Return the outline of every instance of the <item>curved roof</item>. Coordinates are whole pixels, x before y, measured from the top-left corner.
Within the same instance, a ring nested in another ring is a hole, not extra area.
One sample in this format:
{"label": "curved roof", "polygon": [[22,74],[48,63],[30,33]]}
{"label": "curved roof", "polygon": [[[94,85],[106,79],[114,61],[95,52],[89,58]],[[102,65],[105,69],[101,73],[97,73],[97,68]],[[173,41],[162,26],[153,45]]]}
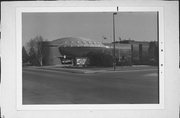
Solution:
{"label": "curved roof", "polygon": [[91,39],[82,38],[68,37],[64,37],[66,38],[62,38],[55,40],[51,41],[51,44],[60,46],[61,47],[105,47],[105,45],[104,45],[100,42],[89,40]]}

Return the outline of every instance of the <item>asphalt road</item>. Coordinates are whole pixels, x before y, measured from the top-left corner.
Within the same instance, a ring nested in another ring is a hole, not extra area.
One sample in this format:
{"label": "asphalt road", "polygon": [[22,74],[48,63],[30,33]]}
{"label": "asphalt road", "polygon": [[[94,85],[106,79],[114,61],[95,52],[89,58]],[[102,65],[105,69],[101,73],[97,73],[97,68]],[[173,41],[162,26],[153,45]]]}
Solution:
{"label": "asphalt road", "polygon": [[144,69],[137,71],[130,70],[130,71],[107,72],[97,73],[84,74],[80,73],[73,73],[62,71],[58,71],[38,69],[34,69],[23,69],[23,104],[154,104],[158,103],[158,78],[157,69],[152,69],[148,70]]}

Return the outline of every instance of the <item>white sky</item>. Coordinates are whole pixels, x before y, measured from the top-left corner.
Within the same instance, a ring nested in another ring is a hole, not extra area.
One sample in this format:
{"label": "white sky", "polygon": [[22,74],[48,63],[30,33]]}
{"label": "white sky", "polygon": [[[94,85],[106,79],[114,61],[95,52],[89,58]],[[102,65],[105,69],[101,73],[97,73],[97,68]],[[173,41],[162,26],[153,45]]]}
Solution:
{"label": "white sky", "polygon": [[[92,13],[23,13],[22,22],[23,41],[23,45],[27,43],[30,39],[36,37],[34,36],[40,35],[45,39],[50,41],[53,40],[60,38],[67,37],[82,37],[89,38],[96,41],[105,42],[112,42],[112,13],[99,13],[96,12]],[[157,16],[156,12],[130,12],[120,12],[115,16],[116,34],[116,39],[117,41],[119,36],[123,39],[127,39],[131,38],[132,40],[141,41],[148,41],[157,40]],[[104,41],[103,36],[107,37],[106,41],[105,39]]]}

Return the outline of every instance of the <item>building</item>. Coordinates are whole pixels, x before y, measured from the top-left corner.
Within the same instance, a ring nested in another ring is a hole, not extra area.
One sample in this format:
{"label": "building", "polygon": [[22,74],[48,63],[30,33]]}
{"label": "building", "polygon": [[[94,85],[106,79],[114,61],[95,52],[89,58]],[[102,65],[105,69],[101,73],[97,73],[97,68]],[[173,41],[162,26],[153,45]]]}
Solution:
{"label": "building", "polygon": [[45,53],[46,51],[44,58],[44,65],[53,65],[68,64],[72,64],[74,60],[75,60],[78,58],[86,58],[86,55],[91,52],[102,52],[106,50],[107,48],[106,46],[99,42],[93,41],[89,39],[83,38],[65,37],[67,38],[63,38],[44,43],[45,45]]}
{"label": "building", "polygon": [[137,41],[129,40],[126,40],[119,42],[125,44],[130,44],[131,46],[131,59],[132,64],[154,65],[158,65],[159,59],[159,55],[158,42],[156,41],[150,41],[152,42],[144,41]]}
{"label": "building", "polygon": [[[158,65],[158,43],[156,42],[141,42],[129,40],[125,40],[117,42],[107,43],[102,44],[101,42],[94,41],[90,39],[83,38],[69,37],[64,37],[66,38],[61,38],[56,40],[43,42],[43,65],[63,65],[67,64],[76,65],[83,65],[104,66],[111,66],[115,61],[117,66],[118,65],[133,65],[131,64],[140,65]],[[114,44],[115,46],[115,51],[114,48]]]}

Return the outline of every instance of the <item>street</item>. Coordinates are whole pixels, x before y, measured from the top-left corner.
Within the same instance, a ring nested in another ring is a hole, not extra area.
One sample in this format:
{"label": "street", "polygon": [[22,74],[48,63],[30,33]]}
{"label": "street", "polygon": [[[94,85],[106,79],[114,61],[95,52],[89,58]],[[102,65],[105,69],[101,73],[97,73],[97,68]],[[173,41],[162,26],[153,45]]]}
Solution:
{"label": "street", "polygon": [[84,73],[74,73],[63,71],[47,70],[43,69],[29,68],[23,68],[23,104],[157,104],[159,101],[158,68],[145,69],[143,68],[138,70],[134,69],[124,71],[110,72],[88,73],[82,74]]}

